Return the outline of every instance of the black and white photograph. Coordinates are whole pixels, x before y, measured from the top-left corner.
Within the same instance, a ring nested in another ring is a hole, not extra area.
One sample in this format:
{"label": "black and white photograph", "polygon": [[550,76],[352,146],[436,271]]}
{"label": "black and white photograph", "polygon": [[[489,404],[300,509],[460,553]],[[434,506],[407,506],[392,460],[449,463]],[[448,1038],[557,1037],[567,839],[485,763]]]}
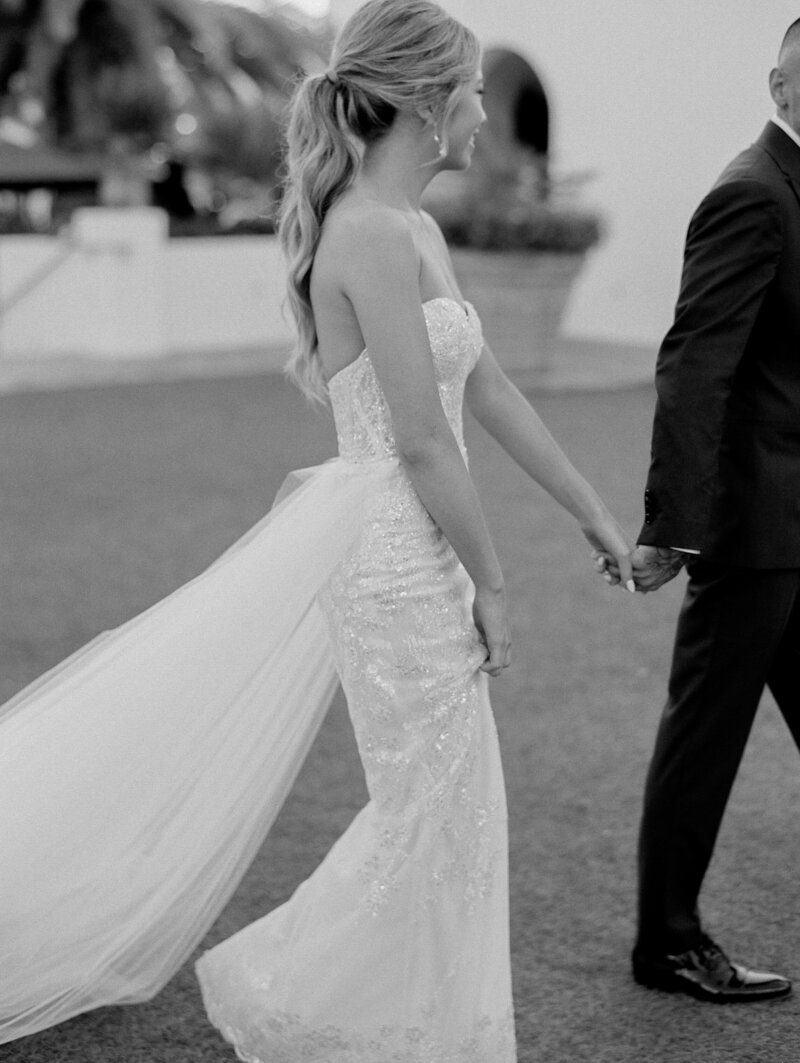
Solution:
{"label": "black and white photograph", "polygon": [[0,0],[0,1063],[796,1063],[800,1057],[798,871],[800,708],[800,9],[786,0],[592,4],[578,0]]}

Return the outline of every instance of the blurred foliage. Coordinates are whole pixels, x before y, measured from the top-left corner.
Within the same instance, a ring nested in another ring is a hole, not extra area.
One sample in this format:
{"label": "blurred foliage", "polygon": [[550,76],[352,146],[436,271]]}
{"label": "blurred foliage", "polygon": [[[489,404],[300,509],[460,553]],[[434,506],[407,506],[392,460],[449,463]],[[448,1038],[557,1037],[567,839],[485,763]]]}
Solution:
{"label": "blurred foliage", "polygon": [[597,212],[579,202],[580,187],[590,178],[591,174],[575,174],[559,178],[552,177],[546,158],[520,146],[501,160],[493,156],[478,152],[468,174],[456,176],[449,186],[445,183],[428,197],[425,205],[438,222],[448,243],[454,246],[496,251],[544,251],[562,253],[582,253],[597,244],[604,235],[603,220]]}
{"label": "blurred foliage", "polygon": [[308,19],[291,8],[264,0],[264,12],[212,0],[0,0],[0,140],[23,146],[47,145],[74,152],[107,152],[113,164],[125,164],[144,179],[178,189],[177,171],[200,170],[207,179],[196,183],[201,212],[218,214],[228,201],[227,185],[236,181],[239,196],[248,180],[263,190],[274,188],[279,161],[282,118],[292,86],[301,71],[323,64],[330,46],[330,25]]}

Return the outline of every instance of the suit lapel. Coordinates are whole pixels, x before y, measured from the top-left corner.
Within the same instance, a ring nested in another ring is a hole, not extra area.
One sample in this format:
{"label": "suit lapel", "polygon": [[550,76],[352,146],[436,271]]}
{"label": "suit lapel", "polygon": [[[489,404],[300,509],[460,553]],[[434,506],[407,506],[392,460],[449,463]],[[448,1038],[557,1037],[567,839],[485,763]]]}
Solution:
{"label": "suit lapel", "polygon": [[791,184],[796,197],[800,203],[800,146],[796,145],[787,134],[773,122],[768,122],[766,126],[756,143],[770,156]]}

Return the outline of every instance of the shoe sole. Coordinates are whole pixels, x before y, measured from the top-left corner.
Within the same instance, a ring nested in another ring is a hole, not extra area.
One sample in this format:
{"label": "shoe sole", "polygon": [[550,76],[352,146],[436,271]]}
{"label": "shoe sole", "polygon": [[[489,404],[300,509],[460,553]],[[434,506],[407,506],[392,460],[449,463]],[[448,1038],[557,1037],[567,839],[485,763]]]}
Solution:
{"label": "shoe sole", "polygon": [[792,989],[791,985],[774,990],[757,993],[715,993],[689,979],[685,979],[668,972],[653,974],[634,970],[633,976],[636,983],[646,988],[659,990],[670,993],[683,993],[701,1001],[719,1004],[738,1003],[754,1003],[782,998],[791,994]]}

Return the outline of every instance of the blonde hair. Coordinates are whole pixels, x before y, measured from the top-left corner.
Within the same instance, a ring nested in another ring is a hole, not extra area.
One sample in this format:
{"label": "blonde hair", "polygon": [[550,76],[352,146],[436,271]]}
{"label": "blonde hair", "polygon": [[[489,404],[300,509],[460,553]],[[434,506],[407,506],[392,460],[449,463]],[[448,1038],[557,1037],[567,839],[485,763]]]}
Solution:
{"label": "blonde hair", "polygon": [[288,266],[287,301],[297,329],[296,346],[285,370],[309,398],[325,401],[327,393],[318,354],[317,334],[310,299],[310,277],[325,215],[358,175],[363,147],[380,139],[391,126],[398,111],[418,114],[442,132],[462,87],[475,76],[481,51],[475,35],[431,0],[368,0],[346,23],[334,44],[329,71],[302,80],[293,96],[287,132],[286,176],[278,229]]}

